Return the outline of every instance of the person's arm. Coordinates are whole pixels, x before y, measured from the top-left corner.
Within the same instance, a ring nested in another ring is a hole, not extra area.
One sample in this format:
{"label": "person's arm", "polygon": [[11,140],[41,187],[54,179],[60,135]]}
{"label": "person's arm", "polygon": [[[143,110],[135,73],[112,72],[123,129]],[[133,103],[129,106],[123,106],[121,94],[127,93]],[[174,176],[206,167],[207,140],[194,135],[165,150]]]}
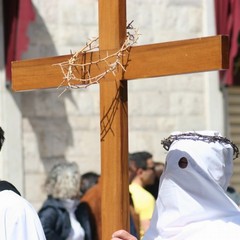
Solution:
{"label": "person's arm", "polygon": [[63,238],[56,233],[57,216],[58,216],[56,209],[52,208],[53,207],[50,207],[40,210],[39,215],[40,220],[45,234],[47,239],[56,240],[63,240]]}
{"label": "person's arm", "polygon": [[145,233],[148,229],[150,225],[150,219],[143,219],[145,220],[141,220],[141,224],[143,232]]}
{"label": "person's arm", "polygon": [[124,230],[119,230],[115,232],[114,232],[112,236],[111,240],[136,240],[138,239],[126,231]]}

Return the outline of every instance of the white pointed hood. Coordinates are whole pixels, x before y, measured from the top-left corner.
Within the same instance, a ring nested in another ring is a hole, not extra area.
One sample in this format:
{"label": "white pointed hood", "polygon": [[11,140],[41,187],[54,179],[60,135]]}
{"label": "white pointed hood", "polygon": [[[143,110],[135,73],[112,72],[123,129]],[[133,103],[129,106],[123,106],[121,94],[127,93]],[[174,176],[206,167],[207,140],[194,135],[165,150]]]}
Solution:
{"label": "white pointed hood", "polygon": [[[225,139],[220,137],[217,132],[207,131],[203,131],[196,133],[192,133],[187,137],[182,138],[174,137],[166,158],[166,166],[160,180],[159,194],[150,227],[143,239],[146,240],[158,240],[162,239],[175,240],[212,240],[216,239],[221,240],[235,240],[240,239],[240,211],[236,204],[226,195],[225,191],[229,183],[232,174],[233,158],[234,153],[233,144]],[[187,160],[187,165],[184,169],[179,166],[179,159]],[[203,136],[216,136],[219,141]]]}

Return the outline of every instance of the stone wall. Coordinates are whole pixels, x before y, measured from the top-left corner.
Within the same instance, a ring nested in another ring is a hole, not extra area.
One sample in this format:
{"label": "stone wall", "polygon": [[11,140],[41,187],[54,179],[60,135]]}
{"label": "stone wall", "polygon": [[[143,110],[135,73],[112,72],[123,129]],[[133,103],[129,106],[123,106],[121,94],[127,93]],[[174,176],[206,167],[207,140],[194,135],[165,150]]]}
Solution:
{"label": "stone wall", "polygon": [[[91,170],[100,172],[99,118],[99,90],[97,85],[85,89],[68,91],[59,97],[62,89],[43,90],[12,94],[19,96],[18,106],[22,113],[22,137],[24,184],[24,195],[37,209],[46,196],[41,187],[44,182],[46,174],[55,162],[62,161],[77,161],[82,173]],[[165,152],[160,143],[163,138],[168,136],[172,131],[199,130],[207,128],[206,87],[206,75],[202,73],[192,74],[132,81],[129,81],[129,151],[144,150],[152,152],[156,161],[164,161]],[[77,51],[84,46],[90,38],[98,36],[98,11],[97,0],[50,0],[33,0],[36,13],[36,20],[29,28],[30,47],[23,57],[25,59],[59,55]],[[145,44],[177,40],[205,36],[203,20],[204,13],[203,0],[184,0],[180,1],[174,0],[127,0],[127,22],[134,20],[133,25],[139,29],[140,37],[137,44]],[[216,107],[222,108],[220,101],[219,106]],[[223,117],[219,115],[219,120]]]}

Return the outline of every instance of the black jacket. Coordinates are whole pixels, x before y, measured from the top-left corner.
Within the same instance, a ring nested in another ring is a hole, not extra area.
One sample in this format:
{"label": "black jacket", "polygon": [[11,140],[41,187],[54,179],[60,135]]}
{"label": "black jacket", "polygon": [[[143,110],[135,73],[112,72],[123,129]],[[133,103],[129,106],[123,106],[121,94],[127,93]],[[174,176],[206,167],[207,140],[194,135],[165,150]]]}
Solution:
{"label": "black jacket", "polygon": [[[58,200],[51,197],[48,198],[44,203],[42,207],[38,212],[43,228],[47,240],[64,240],[68,237],[71,230],[71,225],[69,215],[67,211],[64,207],[62,203]],[[76,218],[83,228],[85,232],[85,240],[92,240],[92,222],[90,218],[89,209],[88,205],[85,203],[80,203],[77,208],[75,212]]]}

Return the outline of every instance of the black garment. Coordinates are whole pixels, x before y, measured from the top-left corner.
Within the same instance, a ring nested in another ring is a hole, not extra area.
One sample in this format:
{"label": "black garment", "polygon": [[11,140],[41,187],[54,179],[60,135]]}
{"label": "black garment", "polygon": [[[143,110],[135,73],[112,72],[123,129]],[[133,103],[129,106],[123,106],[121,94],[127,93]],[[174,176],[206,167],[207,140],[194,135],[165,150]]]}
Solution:
{"label": "black garment", "polygon": [[0,183],[0,191],[6,190],[10,190],[21,196],[20,192],[18,191],[14,185],[7,181],[3,180],[1,180]]}
{"label": "black garment", "polygon": [[137,238],[138,238],[138,235],[136,227],[134,221],[133,217],[130,213],[130,233]]}
{"label": "black garment", "polygon": [[159,186],[159,177],[156,177],[154,183],[150,185],[148,185],[145,187],[144,187],[147,191],[151,193],[155,199],[156,200],[158,196]]}
{"label": "black garment", "polygon": [[[130,207],[130,231],[131,235],[135,236],[138,240],[140,234],[140,230],[139,221],[140,221],[139,216],[135,211],[134,209],[134,205],[132,197],[132,195],[129,191]],[[131,212],[131,211],[131,206],[133,210],[133,212]]]}
{"label": "black garment", "polygon": [[[71,224],[69,214],[62,204],[60,200],[52,198],[53,197],[49,197],[44,203],[42,207],[38,212],[43,228],[47,240],[65,240],[69,236],[71,229]],[[81,225],[85,232],[85,240],[92,240],[92,223],[90,217],[88,204],[84,203],[80,203],[77,207],[75,214],[77,220]]]}

